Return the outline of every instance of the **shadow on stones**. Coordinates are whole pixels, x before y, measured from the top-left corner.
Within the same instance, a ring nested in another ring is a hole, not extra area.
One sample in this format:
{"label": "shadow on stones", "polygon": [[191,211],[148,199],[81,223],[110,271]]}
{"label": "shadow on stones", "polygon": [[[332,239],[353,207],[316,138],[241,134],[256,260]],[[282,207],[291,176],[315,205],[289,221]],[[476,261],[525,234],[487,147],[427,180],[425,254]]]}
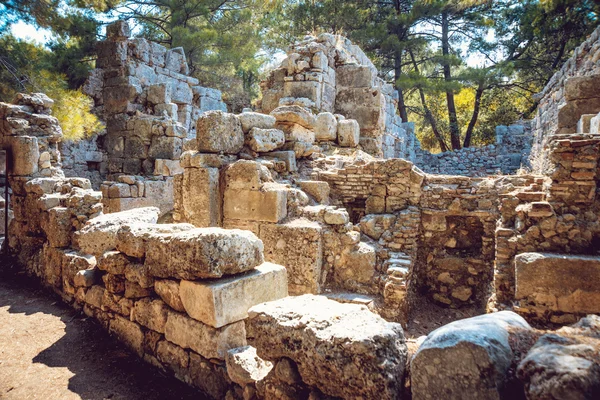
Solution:
{"label": "shadow on stones", "polygon": [[8,307],[9,313],[32,315],[38,313],[50,314],[60,318],[65,325],[65,332],[62,337],[32,359],[32,363],[41,363],[51,368],[65,367],[75,375],[69,379],[68,390],[79,395],[83,399],[141,399],[145,400],[162,399],[206,399],[203,394],[142,361],[114,339],[94,320],[84,316],[63,303],[60,298],[48,292],[31,279],[17,273],[12,260],[0,257],[0,307]]}

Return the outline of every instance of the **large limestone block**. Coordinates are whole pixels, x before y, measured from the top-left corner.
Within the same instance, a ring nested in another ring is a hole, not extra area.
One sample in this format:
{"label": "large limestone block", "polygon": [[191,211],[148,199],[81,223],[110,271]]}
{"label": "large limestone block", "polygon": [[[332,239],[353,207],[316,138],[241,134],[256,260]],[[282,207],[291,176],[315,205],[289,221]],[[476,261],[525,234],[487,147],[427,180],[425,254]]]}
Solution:
{"label": "large limestone block", "polygon": [[338,87],[350,87],[354,88],[363,87],[373,87],[375,83],[376,72],[372,67],[353,64],[348,64],[346,65],[342,65],[336,68],[336,83]]}
{"label": "large limestone block", "polygon": [[166,234],[187,231],[195,228],[190,224],[164,224],[142,223],[135,223],[122,226],[117,233],[116,249],[130,257],[141,258],[145,256],[147,243],[150,237],[157,234]]}
{"label": "large limestone block", "polygon": [[198,228],[187,231],[170,234],[155,235],[148,241],[145,262],[151,275],[160,278],[173,278],[193,280],[200,278],[219,278],[224,275],[236,274],[250,270],[263,263],[263,244],[253,233],[236,229],[228,230],[217,228]]}
{"label": "large limestone block", "polygon": [[539,306],[544,306],[553,311],[572,313],[600,313],[600,257],[542,253],[523,253],[515,256],[515,272],[516,300],[528,300]]}
{"label": "large limestone block", "polygon": [[411,361],[411,375],[412,395],[414,400],[439,398],[448,399],[464,399],[467,393],[469,399],[500,399],[500,394],[504,386],[506,375],[513,358],[513,352],[510,345],[510,334],[514,329],[531,330],[530,326],[523,318],[512,312],[503,311],[497,313],[484,315],[453,322],[435,330],[428,335]]}
{"label": "large limestone block", "polygon": [[184,221],[188,222],[198,227],[204,227],[219,226],[222,217],[221,202],[221,192],[219,182],[219,168],[185,168],[181,186],[181,213]]}
{"label": "large limestone block", "polygon": [[260,229],[260,237],[265,246],[265,260],[286,266],[288,274],[288,284],[289,292],[294,295],[309,293],[315,294],[320,292],[320,280],[321,276],[323,251],[322,236],[322,228],[315,222],[304,220],[296,220],[283,225],[262,225]]}
{"label": "large limestone block", "polygon": [[249,147],[256,152],[268,152],[281,147],[285,142],[284,132],[278,129],[272,129],[252,128],[247,135],[246,140]]}
{"label": "large limestone block", "polygon": [[347,119],[338,122],[337,133],[338,144],[343,147],[354,147],[358,146],[360,139],[360,128],[357,120]]}
{"label": "large limestone block", "polygon": [[244,143],[244,135],[240,121],[236,115],[219,111],[207,111],[198,118],[196,128],[198,151],[202,152],[215,153],[237,154],[242,150]]}
{"label": "large limestone block", "polygon": [[248,384],[252,384],[265,378],[272,369],[273,367],[271,362],[263,360],[257,356],[255,347],[245,346],[238,348],[229,350],[226,359],[227,373],[231,380],[236,383],[243,386]]}
{"label": "large limestone block", "polygon": [[247,220],[256,221],[273,222],[277,223],[286,217],[287,213],[287,202],[288,188],[280,184],[264,184],[261,190],[229,189],[225,191],[223,206],[223,216],[227,219]]}
{"label": "large limestone block", "polygon": [[197,320],[217,328],[246,318],[248,309],[253,306],[260,303],[279,299],[287,296],[287,280],[285,267],[269,263],[265,263],[246,273],[216,280],[204,281],[193,281],[181,280],[179,292],[181,300],[188,315]]}
{"label": "large limestone block", "polygon": [[134,351],[140,356],[142,356],[144,352],[143,348],[144,334],[140,326],[134,322],[132,322],[125,318],[116,314],[114,319],[110,320],[109,327],[109,332],[115,336],[128,347]]}
{"label": "large limestone block", "polygon": [[144,299],[138,300],[131,311],[131,319],[136,322],[152,330],[160,333],[164,333],[169,309],[163,301],[157,299],[153,300],[145,297]]}
{"label": "large limestone block", "polygon": [[368,310],[365,306],[339,303],[321,296],[306,295],[298,297],[291,297],[255,306],[250,310],[247,325],[248,340],[257,350],[258,357],[271,361],[287,357],[296,363],[303,382],[316,387],[325,394],[343,398],[392,399],[399,398],[402,387],[407,351],[403,331],[400,324],[388,322]]}
{"label": "large limestone block", "polygon": [[290,142],[302,142],[310,145],[315,142],[315,132],[311,129],[306,128],[298,124],[294,123],[278,123],[276,126],[284,132],[285,141]]}
{"label": "large limestone block", "polygon": [[[558,334],[546,334],[540,338],[519,365],[517,371],[518,376],[524,384],[527,399],[534,400],[590,399],[597,399],[600,395],[600,365],[597,358],[600,353],[600,342],[597,335],[594,339],[562,336]],[[596,335],[600,334],[600,329],[596,326]],[[598,319],[597,315],[592,317]]]}
{"label": "large limestone block", "polygon": [[164,302],[172,308],[177,311],[184,312],[185,309],[181,300],[179,292],[179,288],[180,282],[175,280],[165,279],[161,280],[156,280],[154,283],[154,288],[155,292],[159,295]]}
{"label": "large limestone block", "polygon": [[302,126],[308,129],[313,129],[315,125],[315,117],[310,111],[303,107],[296,105],[279,106],[271,112],[271,115],[275,117],[278,123],[294,123]]}
{"label": "large limestone block", "polygon": [[[14,175],[32,175],[38,172],[38,163],[40,156],[38,143],[38,139],[35,137],[23,136],[14,136],[5,138],[7,144],[2,146],[10,151],[13,162],[12,168],[8,171]],[[0,145],[4,145],[1,142]]]}
{"label": "large limestone block", "polygon": [[246,345],[246,334],[244,322],[240,321],[220,328],[214,328],[193,319],[186,315],[170,311],[168,314],[165,329],[165,339],[184,348],[192,350],[206,358],[224,360],[228,350]]}
{"label": "large limestone block", "polygon": [[239,115],[239,117],[242,127],[243,133],[248,133],[252,128],[269,129],[274,128],[276,121],[275,117],[268,114],[264,114],[256,112],[244,112]]}
{"label": "large limestone block", "polygon": [[117,240],[117,233],[122,226],[140,223],[156,223],[160,212],[158,208],[154,207],[148,207],[101,215],[88,221],[81,230],[75,233],[76,240],[82,252],[99,256],[105,252],[116,248]]}
{"label": "large limestone block", "polygon": [[255,161],[244,160],[240,160],[228,166],[225,173],[227,188],[230,189],[255,190],[261,189],[263,183],[273,181],[269,171],[266,167]]}
{"label": "large limestone block", "polygon": [[338,123],[333,113],[325,112],[317,115],[316,120],[314,131],[315,131],[315,137],[317,141],[335,141],[337,136],[337,127]]}

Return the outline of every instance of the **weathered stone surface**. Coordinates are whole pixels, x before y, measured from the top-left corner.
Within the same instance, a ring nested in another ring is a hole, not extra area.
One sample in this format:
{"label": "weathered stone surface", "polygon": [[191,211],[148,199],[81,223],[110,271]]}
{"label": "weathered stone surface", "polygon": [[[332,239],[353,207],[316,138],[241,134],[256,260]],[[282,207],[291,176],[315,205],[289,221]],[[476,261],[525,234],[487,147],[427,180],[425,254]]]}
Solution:
{"label": "weathered stone surface", "polygon": [[234,274],[248,271],[263,263],[263,244],[253,233],[236,229],[228,230],[217,228],[197,228],[188,231],[170,234],[155,235],[148,242],[145,263],[149,268],[149,273],[155,277],[164,278],[176,278],[193,280],[199,278],[218,278],[224,275]]}
{"label": "weathered stone surface", "polygon": [[237,154],[241,151],[244,144],[244,135],[240,121],[236,115],[227,113],[220,111],[209,111],[204,113],[198,118],[196,127],[198,151],[202,152],[215,153]]}
{"label": "weathered stone surface", "polygon": [[337,137],[339,145],[345,147],[354,147],[358,146],[360,139],[360,129],[357,120],[347,119],[338,122],[337,131]]}
{"label": "weathered stone surface", "polygon": [[325,204],[329,204],[330,187],[327,182],[319,181],[308,180],[306,181],[297,181],[298,186],[304,191],[315,199],[318,203]]}
{"label": "weathered stone surface", "polygon": [[106,251],[115,249],[117,242],[117,233],[122,226],[131,224],[142,223],[156,223],[160,212],[158,208],[154,207],[147,207],[109,214],[105,214],[89,220],[80,231],[75,234],[77,242],[82,252],[98,256]]}
{"label": "weathered stone surface", "polygon": [[337,137],[337,127],[338,123],[337,120],[333,114],[328,112],[317,114],[316,121],[314,130],[315,132],[315,139],[318,141],[335,141]]}
{"label": "weathered stone surface", "polygon": [[315,222],[304,220],[295,220],[283,225],[266,224],[261,226],[259,235],[265,246],[265,260],[286,266],[288,273],[288,284],[289,292],[294,295],[309,293],[315,294],[320,292],[323,250],[322,237],[322,228]]}
{"label": "weathered stone surface", "polygon": [[165,326],[167,319],[168,308],[163,301],[157,299],[153,300],[145,298],[135,302],[134,306],[131,312],[131,319],[136,322],[154,331],[161,333],[165,333]]}
{"label": "weathered stone surface", "polygon": [[285,137],[283,131],[276,129],[272,129],[252,128],[247,135],[246,140],[249,147],[256,152],[268,152],[281,147],[285,142]]}
{"label": "weathered stone surface", "polygon": [[221,192],[219,184],[219,168],[186,168],[184,172],[181,187],[181,211],[183,220],[189,222],[198,227],[203,227],[218,226],[222,218],[221,201]]}
{"label": "weathered stone surface", "polygon": [[248,309],[257,304],[282,298],[288,296],[286,270],[284,266],[268,263],[264,263],[253,270],[242,274],[216,280],[204,281],[193,281],[181,280],[179,294],[185,310],[190,317],[217,328],[246,318]]}
{"label": "weathered stone surface", "polygon": [[276,121],[275,117],[271,115],[254,112],[243,112],[238,116],[242,126],[243,133],[248,133],[252,128],[269,129],[274,128]]}
{"label": "weathered stone surface", "polygon": [[514,356],[509,341],[511,329],[530,329],[528,323],[515,313],[507,311],[498,312],[453,322],[435,330],[428,335],[411,361],[411,389],[413,398],[418,399],[436,398],[455,399],[464,399],[467,392],[470,399],[498,399],[505,383],[506,375]]}
{"label": "weathered stone surface", "polygon": [[521,253],[515,257],[516,299],[530,301],[538,305],[543,305],[551,310],[572,313],[595,313],[600,312],[600,257],[557,254],[547,253]]}
{"label": "weathered stone surface", "polygon": [[160,280],[155,280],[154,284],[154,288],[155,292],[159,295],[164,302],[176,311],[185,312],[185,309],[180,297],[179,288],[180,283],[178,281],[166,279]]}
{"label": "weathered stone surface", "polygon": [[363,306],[339,303],[321,296],[306,295],[298,297],[290,297],[256,306],[251,309],[247,322],[248,338],[252,345],[256,347],[258,356],[269,361],[275,361],[285,356],[295,362],[303,381],[328,395],[346,398],[365,398],[394,399],[400,396],[407,353],[402,327],[398,324],[387,322]]}
{"label": "weathered stone surface", "polygon": [[197,321],[183,314],[169,311],[165,328],[165,338],[171,342],[176,344],[184,348],[193,350],[204,357],[224,360],[228,350],[246,345],[246,335],[244,323],[240,321],[217,329]]}
{"label": "weathered stone surface", "polygon": [[315,125],[315,118],[313,114],[308,110],[306,108],[295,105],[291,105],[287,106],[282,106],[278,107],[271,112],[271,115],[276,118],[277,122],[290,123],[294,123],[302,126],[308,129],[313,129]]}
{"label": "weathered stone surface", "polygon": [[600,353],[600,339],[582,340],[575,337],[565,337],[558,334],[547,334],[541,337],[519,365],[517,372],[520,379],[524,382],[527,400],[597,399],[600,394],[600,364],[598,360]]}
{"label": "weathered stone surface", "polygon": [[117,232],[116,249],[121,252],[131,257],[141,258],[145,256],[147,243],[151,236],[159,234],[167,234],[186,231],[196,228],[192,224],[166,224],[144,223],[132,223],[121,227]]}
{"label": "weathered stone surface", "polygon": [[287,216],[287,198],[288,190],[284,185],[274,184],[264,184],[261,190],[229,189],[225,191],[223,203],[223,214],[224,218],[231,219],[272,222],[278,222]]}
{"label": "weathered stone surface", "polygon": [[141,357],[143,354],[143,347],[144,335],[139,325],[121,316],[117,315],[110,322],[109,327],[109,331],[113,334]]}
{"label": "weathered stone surface", "polygon": [[236,383],[243,386],[244,385],[254,383],[263,379],[270,372],[273,367],[271,362],[263,360],[257,356],[255,347],[250,346],[241,347],[229,350],[226,359],[227,373],[231,380]]}

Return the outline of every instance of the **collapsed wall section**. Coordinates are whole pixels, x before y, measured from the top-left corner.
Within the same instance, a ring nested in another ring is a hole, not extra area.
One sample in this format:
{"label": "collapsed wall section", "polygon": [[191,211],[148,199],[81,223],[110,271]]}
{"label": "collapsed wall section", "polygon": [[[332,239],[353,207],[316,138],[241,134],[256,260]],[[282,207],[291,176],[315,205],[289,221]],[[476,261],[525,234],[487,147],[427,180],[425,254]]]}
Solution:
{"label": "collapsed wall section", "polygon": [[360,127],[360,145],[363,150],[378,157],[400,157],[413,160],[415,142],[414,127],[401,119],[397,112],[398,92],[377,76],[377,69],[360,48],[342,36],[327,34],[322,34],[317,37],[308,37],[304,40],[291,46],[286,57],[278,68],[274,69],[261,85],[263,94],[262,103],[262,111],[268,113],[281,105],[289,104],[300,98],[305,106],[314,108],[316,111],[336,113],[356,120]]}

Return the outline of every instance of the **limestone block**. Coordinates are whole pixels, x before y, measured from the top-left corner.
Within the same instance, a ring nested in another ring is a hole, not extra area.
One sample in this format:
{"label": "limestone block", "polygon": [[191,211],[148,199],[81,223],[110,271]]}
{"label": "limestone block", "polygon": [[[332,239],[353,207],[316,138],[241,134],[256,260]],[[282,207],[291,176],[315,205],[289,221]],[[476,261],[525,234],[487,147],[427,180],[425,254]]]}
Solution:
{"label": "limestone block", "polygon": [[564,82],[565,94],[565,99],[568,101],[583,99],[595,98],[599,96],[597,89],[600,84],[600,74],[593,74],[595,75],[568,77]]}
{"label": "limestone block", "polygon": [[240,120],[236,115],[227,113],[220,111],[209,111],[204,113],[198,118],[196,128],[198,151],[202,152],[215,153],[237,154],[242,150],[244,143],[244,135]]}
{"label": "limestone block", "polygon": [[171,86],[165,83],[160,83],[149,86],[147,92],[147,100],[152,103],[156,105],[168,103],[171,103]]}
{"label": "limestone block", "polygon": [[189,231],[152,236],[148,242],[145,263],[149,267],[149,271],[152,276],[160,278],[173,278],[193,280],[199,278],[218,278],[224,275],[234,274],[248,271],[263,263],[263,244],[253,233],[236,229],[228,230],[217,228],[196,228]]}
{"label": "limestone block", "polygon": [[295,123],[277,123],[276,127],[284,132],[285,136],[285,141],[290,142],[294,142],[298,141],[307,143],[308,144],[313,144],[315,141],[315,132],[312,130]]}
{"label": "limestone block", "polygon": [[337,120],[333,114],[329,112],[325,112],[317,115],[316,120],[314,131],[315,131],[315,137],[317,141],[335,141],[337,137]]}
{"label": "limestone block", "polygon": [[188,231],[195,228],[194,225],[182,223],[178,224],[165,224],[143,223],[133,223],[121,226],[117,232],[116,249],[130,257],[141,258],[145,256],[148,241],[151,236],[161,234],[169,234],[179,232]]}
{"label": "limestone block", "polygon": [[326,395],[344,398],[395,399],[401,397],[402,381],[407,355],[407,349],[401,324],[388,322],[368,310],[364,305],[342,304],[321,296],[305,295],[297,297],[291,297],[255,306],[250,310],[247,325],[248,340],[257,350],[257,355],[266,360],[275,361],[283,357],[289,358],[296,363],[302,381],[317,388]]}
{"label": "limestone block", "polygon": [[71,218],[71,211],[65,207],[55,207],[47,211],[47,218],[42,219],[41,226],[46,234],[50,246],[55,247],[68,247],[71,242],[71,231],[72,227]]}
{"label": "limestone block", "polygon": [[166,112],[167,117],[171,118],[172,119],[177,119],[178,117],[178,108],[177,104],[173,103],[167,103],[165,104],[156,104],[154,108],[155,114],[159,116],[163,116]]}
{"label": "limestone block", "polygon": [[361,242],[351,249],[342,253],[341,261],[339,267],[336,266],[334,273],[335,280],[341,285],[350,283],[367,284],[372,283],[376,270],[376,250],[372,245]]}
{"label": "limestone block", "polygon": [[319,293],[321,276],[323,251],[322,236],[322,229],[318,223],[305,220],[296,220],[283,225],[277,225],[265,224],[260,227],[260,237],[265,247],[265,260],[283,265],[287,268],[288,288],[290,294],[294,295],[308,293]]}
{"label": "limestone block", "polygon": [[288,190],[285,185],[277,184],[264,184],[262,190],[226,189],[223,202],[223,216],[227,219],[250,220],[255,221],[278,222],[287,216],[287,198]]}
{"label": "limestone block", "polygon": [[562,328],[555,332],[541,336],[518,366],[517,375],[525,387],[525,393],[528,399],[594,399],[600,392],[600,366],[596,359],[600,344],[598,333],[600,329],[600,318],[595,315],[590,315],[571,326]]}
{"label": "limestone block", "polygon": [[181,81],[177,79],[170,78],[168,81],[171,87],[171,95],[173,103],[182,104],[191,104],[193,100],[193,93],[191,88],[187,82]]}
{"label": "limestone block", "polygon": [[284,161],[288,172],[296,172],[297,170],[296,157],[294,151],[274,151],[263,155],[265,158],[272,157],[278,160]]}
{"label": "limestone block", "polygon": [[126,265],[124,273],[125,273],[125,279],[140,286],[140,287],[145,289],[153,287],[154,283],[154,279],[149,275],[148,267],[141,263],[134,262]]}
{"label": "limestone block", "polygon": [[185,312],[185,309],[181,300],[179,292],[179,281],[165,279],[163,280],[156,280],[154,283],[154,288],[155,292],[159,295],[164,302],[176,311]]}
{"label": "limestone block", "polygon": [[108,192],[108,197],[111,198],[118,198],[131,197],[131,194],[130,185],[123,183],[114,183],[109,187]]}
{"label": "limestone block", "polygon": [[[322,102],[322,89],[323,83],[310,80],[312,81],[285,81],[283,85],[283,97],[288,98],[301,98],[310,100],[316,108],[320,109]],[[308,67],[308,62],[304,64]]]}
{"label": "limestone block", "polygon": [[464,399],[467,392],[470,399],[501,399],[500,394],[504,386],[507,372],[513,359],[513,352],[510,345],[510,334],[517,329],[530,330],[529,324],[521,317],[510,311],[504,311],[456,321],[437,329],[428,335],[411,361],[411,389],[413,398],[418,399],[433,398],[456,399]]}
{"label": "limestone block", "polygon": [[372,67],[354,64],[348,64],[346,65],[342,65],[336,68],[336,84],[341,87],[352,87],[356,88],[361,87],[373,87],[375,82],[376,74]]}
{"label": "limestone block", "polygon": [[109,332],[117,337],[120,341],[124,343],[141,357],[144,353],[143,348],[144,335],[142,330],[139,325],[119,315],[115,315],[114,319],[110,320],[109,327]]}
{"label": "limestone block", "polygon": [[83,270],[78,271],[74,277],[74,286],[77,287],[87,287],[85,288],[91,287],[96,284],[97,284],[100,279],[99,269],[95,268]]}
{"label": "limestone block", "polygon": [[528,300],[539,306],[546,306],[549,310],[571,313],[600,313],[600,257],[544,253],[520,253],[515,258],[515,281],[516,289],[515,296],[517,300]]}
{"label": "limestone block", "polygon": [[291,105],[287,106],[282,106],[278,107],[271,112],[271,115],[275,117],[278,123],[294,123],[302,126],[308,129],[313,129],[316,123],[314,115],[308,110],[306,108],[295,105]]}
{"label": "limestone block", "polygon": [[32,175],[38,172],[38,163],[40,155],[39,151],[38,140],[36,137],[24,136],[12,136],[6,138],[8,146],[4,147],[9,150],[13,161],[12,170],[8,170],[14,175],[22,175],[20,176]]}
{"label": "limestone block", "polygon": [[272,115],[255,112],[242,112],[239,116],[243,132],[248,133],[253,128],[267,129],[271,129],[275,127],[276,119]]}
{"label": "limestone block", "polygon": [[184,172],[179,160],[161,159],[155,159],[154,175],[173,176]]}
{"label": "limestone block", "polygon": [[159,299],[152,300],[148,298],[144,298],[135,302],[133,309],[131,311],[131,317],[132,321],[136,322],[154,331],[161,333],[165,333],[165,326],[169,309],[162,300],[157,300]]}
{"label": "limestone block", "polygon": [[346,119],[338,122],[337,133],[338,145],[345,147],[354,147],[358,146],[360,138],[360,128],[356,120]]}
{"label": "limestone block", "polygon": [[214,328],[193,319],[183,314],[175,312],[169,311],[165,328],[165,338],[171,342],[180,346],[186,349],[191,349],[206,358],[224,360],[228,350],[247,345],[244,322],[240,321],[220,328]]}
{"label": "limestone block", "polygon": [[169,368],[176,372],[176,374],[181,370],[186,369],[189,365],[189,356],[187,352],[179,346],[173,344],[166,340],[161,340],[156,346],[156,355],[159,360],[163,363],[169,366]]}
{"label": "limestone block", "polygon": [[123,225],[139,223],[156,223],[158,219],[159,209],[155,207],[146,207],[120,212],[102,215],[88,220],[82,229],[75,233],[76,240],[82,252],[98,256],[102,255],[106,251],[116,249],[117,237],[117,232]]}
{"label": "limestone block", "polygon": [[336,225],[344,225],[349,222],[349,217],[348,212],[344,209],[337,209],[333,207],[327,207],[323,216],[324,220],[327,224]]}
{"label": "limestone block", "polygon": [[219,226],[222,218],[221,201],[221,191],[219,183],[219,168],[186,168],[183,174],[183,178],[181,186],[181,199],[182,203],[180,212],[183,216],[183,220],[199,227]]}
{"label": "limestone block", "polygon": [[260,303],[279,299],[288,296],[286,271],[285,267],[269,263],[265,263],[242,275],[207,281],[193,281],[181,280],[179,292],[181,300],[188,315],[197,320],[217,328],[245,319],[249,308]]}
{"label": "limestone block", "polygon": [[257,356],[255,347],[250,346],[241,347],[229,350],[226,357],[226,363],[228,375],[232,381],[242,386],[260,381],[265,378],[272,369],[273,365],[271,362],[263,360]]}
{"label": "limestone block", "polygon": [[297,181],[297,183],[301,189],[311,196],[319,203],[324,204],[328,204],[329,202],[330,188],[328,183],[324,181],[314,181]]}
{"label": "limestone block", "polygon": [[148,157],[158,159],[168,159],[175,160],[179,158],[182,152],[183,143],[181,138],[168,136],[153,136],[151,144],[148,151]]}
{"label": "limestone block", "polygon": [[123,40],[128,38],[131,34],[130,28],[128,22],[123,20],[118,20],[106,26],[106,35],[108,39],[117,40]]}
{"label": "limestone block", "polygon": [[281,147],[285,142],[284,132],[278,129],[272,129],[252,128],[246,136],[246,142],[251,149],[256,152],[268,152]]}

